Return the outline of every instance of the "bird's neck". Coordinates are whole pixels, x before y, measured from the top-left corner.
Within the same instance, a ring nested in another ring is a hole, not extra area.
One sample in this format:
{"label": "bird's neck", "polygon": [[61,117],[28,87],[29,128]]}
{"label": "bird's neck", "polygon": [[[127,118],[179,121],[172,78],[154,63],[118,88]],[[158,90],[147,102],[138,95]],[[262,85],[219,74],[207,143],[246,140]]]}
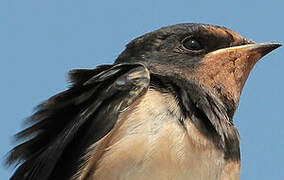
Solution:
{"label": "bird's neck", "polygon": [[184,117],[183,119],[190,119],[199,131],[204,134],[208,139],[212,140],[216,147],[223,151],[225,159],[237,160],[240,158],[239,145],[239,135],[233,123],[232,119],[236,106],[235,104],[230,105],[229,102],[224,103],[222,99],[215,91],[196,81],[195,80],[182,78],[178,76],[170,76],[152,75],[151,78],[152,87],[153,87],[162,92],[171,93],[175,96],[177,100],[181,110]]}

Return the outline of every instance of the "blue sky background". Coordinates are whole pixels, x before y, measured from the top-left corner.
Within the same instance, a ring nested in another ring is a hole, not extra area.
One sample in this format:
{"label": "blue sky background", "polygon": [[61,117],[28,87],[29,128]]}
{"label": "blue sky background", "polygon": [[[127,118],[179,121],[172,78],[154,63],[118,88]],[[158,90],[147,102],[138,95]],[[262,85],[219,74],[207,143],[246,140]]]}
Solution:
{"label": "blue sky background", "polygon": [[[145,33],[156,29],[162,26],[185,22],[198,22],[223,25],[236,31],[242,35],[258,42],[275,41],[284,43],[284,0],[230,1],[223,0],[213,1],[207,1],[201,0],[197,1],[181,0],[176,1],[162,0],[146,0],[142,1],[126,0],[115,1],[105,0],[13,0],[1,0],[0,5],[0,109],[1,114],[0,145],[0,156],[2,161],[5,154],[12,148],[11,137],[22,128],[22,121],[32,113],[33,107],[49,97],[67,88],[66,77],[67,71],[74,68],[91,68],[101,64],[112,63],[124,48],[124,45],[132,39]],[[241,179],[246,180],[256,179],[261,180],[271,179],[284,180],[284,120],[283,115],[284,99],[283,95],[284,89],[284,48],[282,47],[263,58],[255,67],[251,74],[243,91],[239,108],[234,119],[241,135],[242,169]],[[12,169],[6,169],[1,165],[0,172],[0,180],[8,179],[12,173]]]}

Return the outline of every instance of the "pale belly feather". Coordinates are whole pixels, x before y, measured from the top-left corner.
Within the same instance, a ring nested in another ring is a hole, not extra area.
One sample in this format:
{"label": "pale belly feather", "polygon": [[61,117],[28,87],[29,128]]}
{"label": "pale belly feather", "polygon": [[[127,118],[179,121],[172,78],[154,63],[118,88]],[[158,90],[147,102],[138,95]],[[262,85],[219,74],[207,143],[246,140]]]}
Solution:
{"label": "pale belly feather", "polygon": [[[169,179],[181,180],[185,179],[190,180],[230,180],[239,179],[240,167],[239,161],[235,162],[227,162],[223,157],[223,152],[215,148],[212,142],[202,135],[189,120],[185,120],[186,129],[179,123],[180,111],[173,96],[169,94],[163,94],[157,91],[149,90],[148,92],[134,109],[125,110],[121,115],[116,127],[104,138],[95,146],[95,150],[89,152],[90,157],[86,166],[80,170],[81,174],[76,179],[86,179],[90,180],[99,179],[107,180],[114,179],[132,179],[136,180],[155,179],[160,179],[164,180]],[[86,177],[83,172],[90,171],[94,172]],[[101,149],[99,157],[97,154],[98,149]]]}

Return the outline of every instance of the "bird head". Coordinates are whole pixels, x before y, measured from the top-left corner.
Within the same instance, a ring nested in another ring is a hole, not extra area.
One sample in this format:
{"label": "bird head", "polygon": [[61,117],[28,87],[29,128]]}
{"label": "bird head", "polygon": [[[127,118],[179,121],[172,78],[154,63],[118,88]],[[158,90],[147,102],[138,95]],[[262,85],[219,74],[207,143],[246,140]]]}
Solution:
{"label": "bird head", "polygon": [[232,117],[238,105],[239,99],[244,85],[252,68],[260,58],[282,45],[278,43],[256,43],[241,36],[235,32],[227,28],[218,26],[204,24],[186,23],[165,27],[137,38],[130,42],[126,48],[116,61],[116,63],[128,62],[137,62],[144,63],[152,73],[167,76],[173,76],[190,80],[195,83],[207,87],[219,97],[229,110],[229,115]]}

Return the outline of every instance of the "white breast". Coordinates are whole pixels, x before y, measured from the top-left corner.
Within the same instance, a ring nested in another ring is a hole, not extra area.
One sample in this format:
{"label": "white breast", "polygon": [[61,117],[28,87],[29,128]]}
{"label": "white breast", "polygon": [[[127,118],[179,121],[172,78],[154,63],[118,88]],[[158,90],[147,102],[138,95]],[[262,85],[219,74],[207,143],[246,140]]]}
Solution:
{"label": "white breast", "polygon": [[94,151],[90,151],[89,156],[91,156],[84,170],[93,172],[86,178],[91,180],[96,179],[111,180],[115,179],[146,180],[158,179],[165,180],[169,179],[180,180],[186,179],[187,180],[221,180],[239,179],[240,167],[239,162],[226,162],[223,157],[223,153],[215,148],[213,144],[197,130],[190,120],[185,120],[185,124],[186,128],[180,124],[179,120],[181,113],[174,97],[170,94],[163,94],[157,91],[150,89],[144,97],[137,104],[121,113],[118,123],[112,131],[104,138],[95,145]]}

